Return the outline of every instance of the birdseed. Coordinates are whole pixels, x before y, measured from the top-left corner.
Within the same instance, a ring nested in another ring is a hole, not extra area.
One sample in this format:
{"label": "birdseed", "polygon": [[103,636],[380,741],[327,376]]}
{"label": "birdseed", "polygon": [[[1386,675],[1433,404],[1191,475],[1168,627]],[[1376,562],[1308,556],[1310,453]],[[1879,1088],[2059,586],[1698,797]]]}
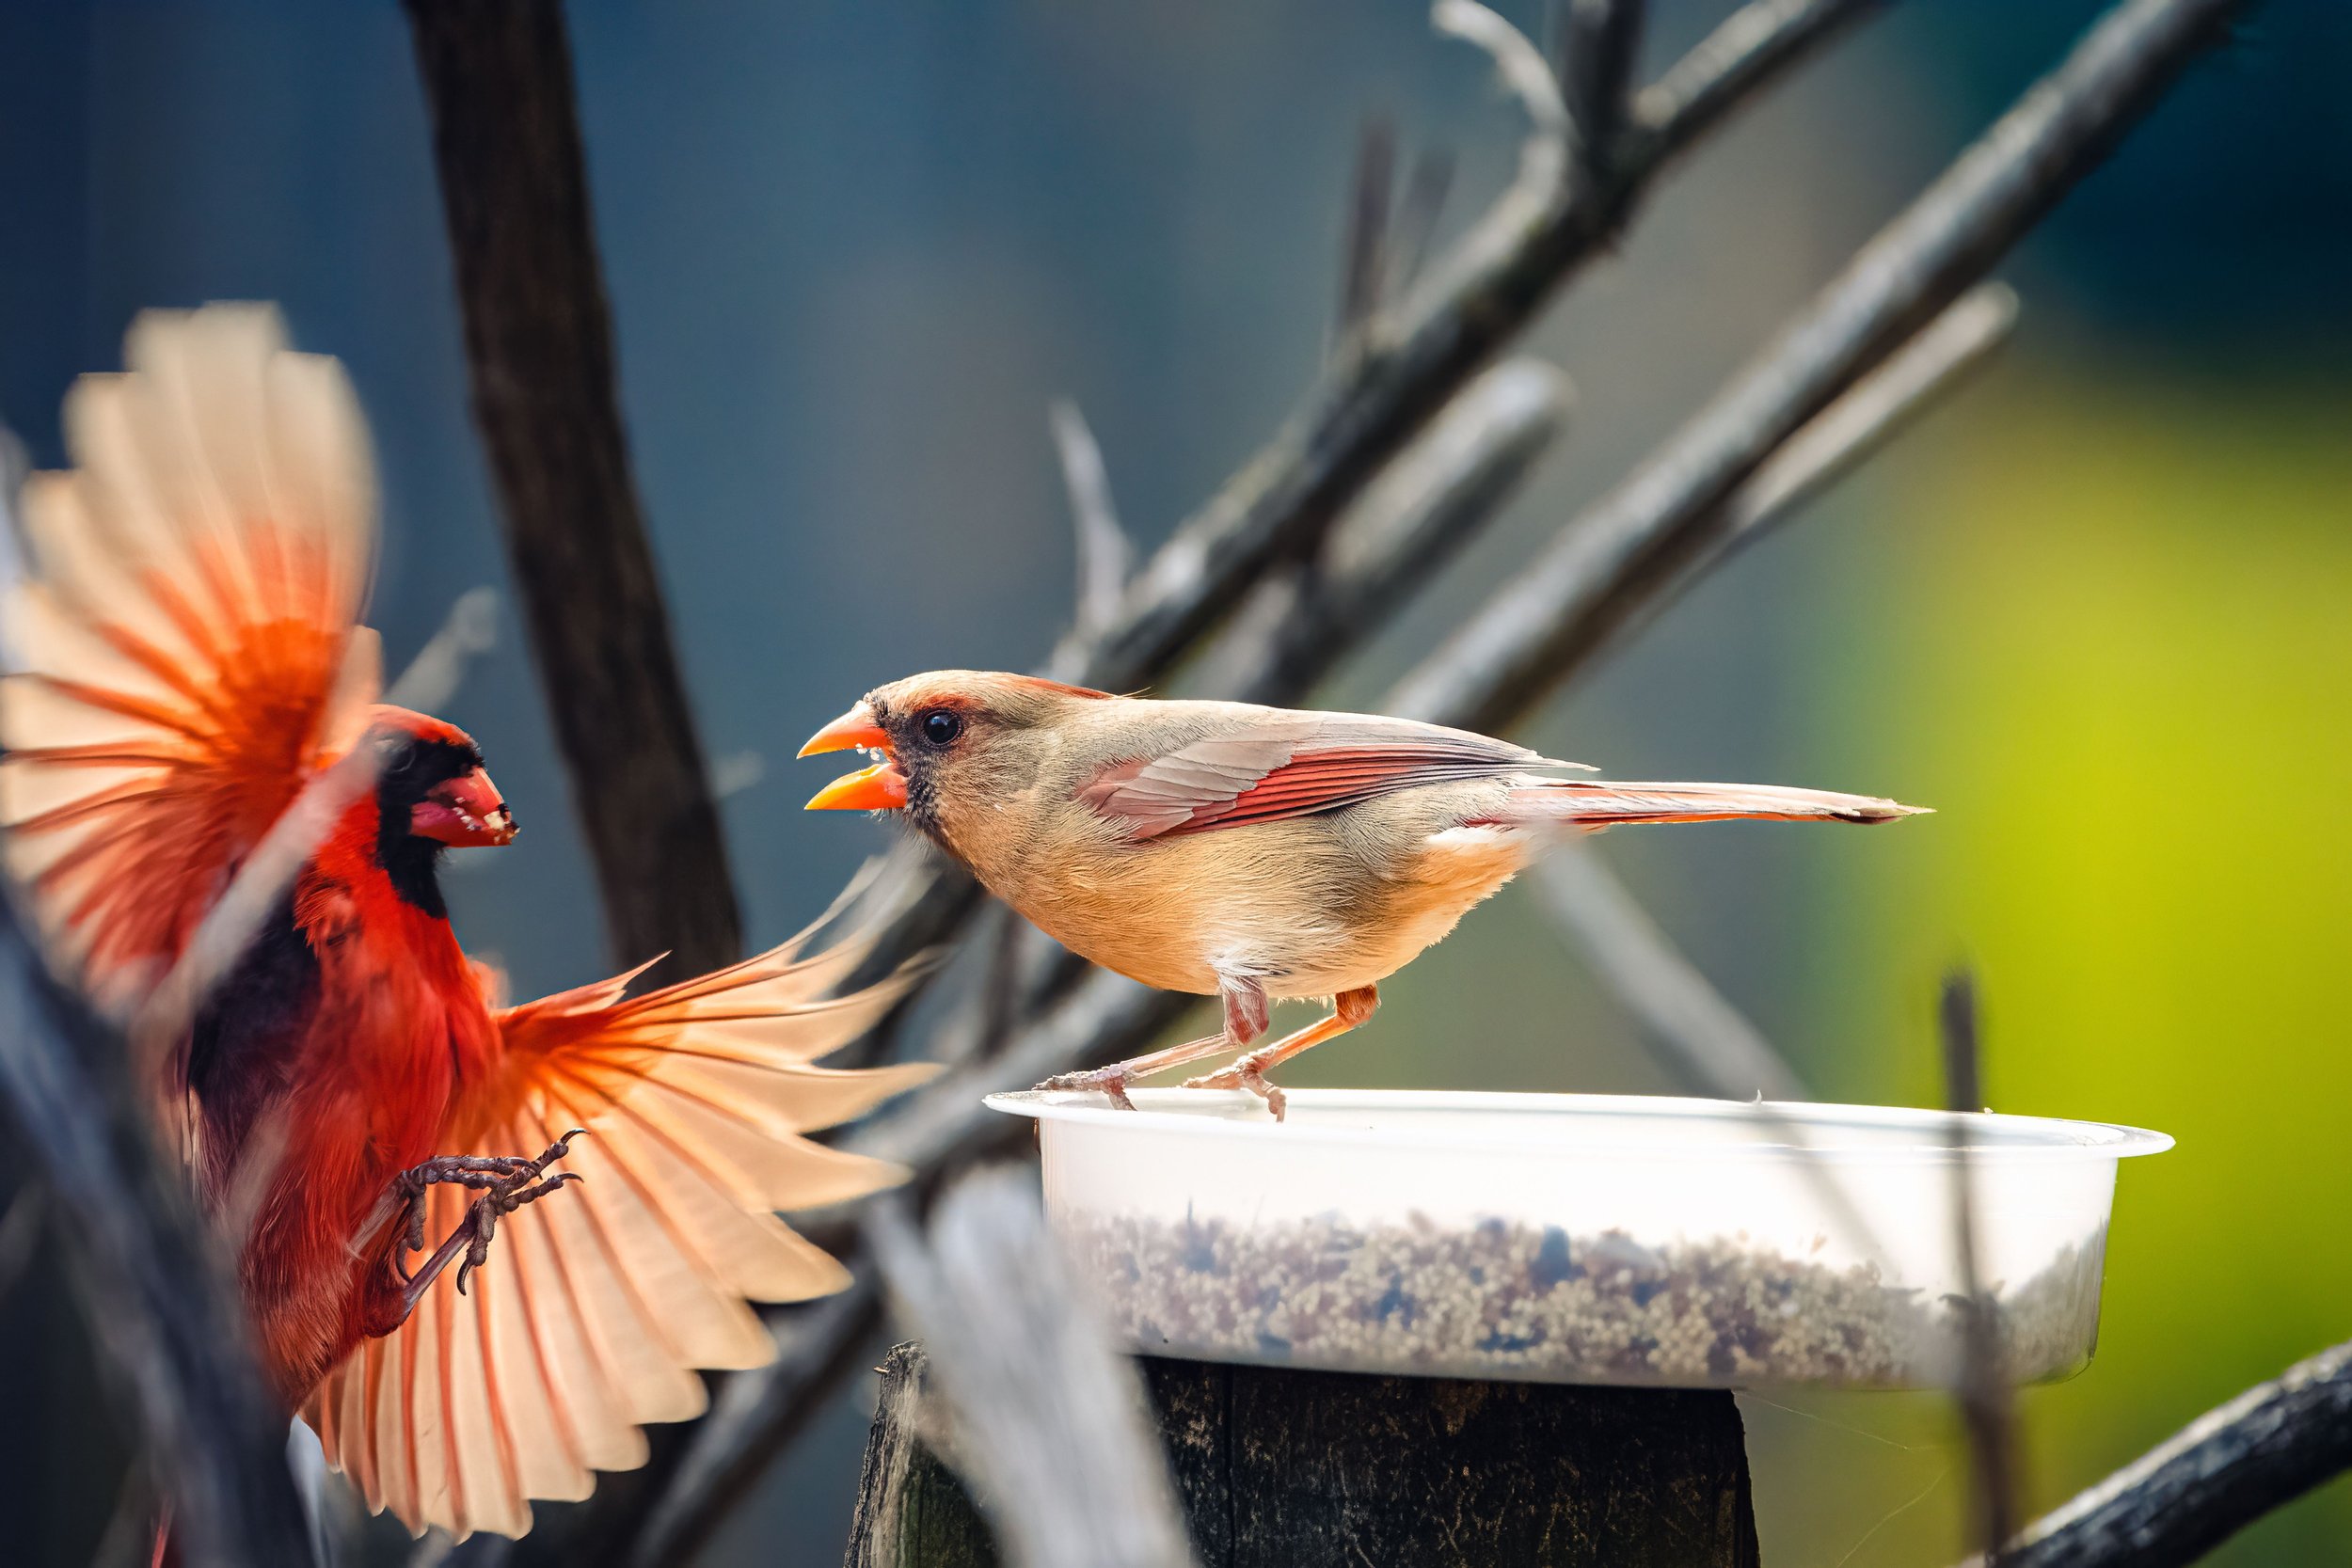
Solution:
{"label": "birdseed", "polygon": [[[1617,1229],[1583,1236],[1497,1219],[1466,1227],[1442,1226],[1418,1215],[1403,1226],[1360,1227],[1331,1216],[1263,1225],[1079,1214],[1063,1216],[1062,1233],[1082,1274],[1095,1281],[1115,1326],[1138,1351],[1266,1364],[1475,1377],[1684,1386],[1817,1385],[1925,1387],[1945,1382],[1963,1302],[1888,1285],[1873,1262],[1840,1268],[1750,1244],[1745,1235],[1646,1245]],[[2018,1382],[2072,1372],[2086,1359],[2095,1333],[2105,1232],[2062,1249],[2045,1269],[2013,1288],[1995,1281],[1989,1294],[2007,1370]]]}

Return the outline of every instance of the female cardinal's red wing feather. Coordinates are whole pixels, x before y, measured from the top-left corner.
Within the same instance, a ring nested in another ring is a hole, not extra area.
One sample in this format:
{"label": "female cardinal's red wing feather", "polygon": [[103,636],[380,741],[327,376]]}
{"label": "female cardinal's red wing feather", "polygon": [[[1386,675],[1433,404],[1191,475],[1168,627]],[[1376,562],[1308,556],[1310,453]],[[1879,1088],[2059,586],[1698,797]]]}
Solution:
{"label": "female cardinal's red wing feather", "polygon": [[[740,965],[632,999],[622,996],[628,975],[498,1013],[506,1050],[501,1073],[453,1112],[443,1146],[453,1152],[536,1152],[574,1125],[589,1129],[563,1164],[587,1180],[502,1223],[489,1265],[470,1279],[467,1296],[437,1285],[395,1335],[367,1343],[325,1382],[306,1410],[332,1462],[350,1472],[373,1508],[389,1507],[409,1526],[521,1534],[530,1525],[529,1499],[585,1497],[595,1470],[633,1468],[646,1454],[641,1425],[699,1415],[706,1396],[695,1369],[762,1365],[774,1346],[747,1301],[792,1301],[829,1293],[849,1282],[841,1265],[778,1220],[774,1212],[861,1196],[901,1179],[900,1167],[812,1143],[801,1134],[848,1119],[935,1069],[927,1063],[842,1072],[811,1064],[869,1028],[905,990],[905,977],[841,996],[830,994],[865,956],[859,942],[802,958],[803,938]],[[437,1239],[456,1224],[470,1194],[436,1187],[426,1230]]]}
{"label": "female cardinal's red wing feather", "polygon": [[1402,720],[1346,714],[1291,714],[1275,710],[1159,755],[1114,766],[1081,791],[1081,799],[1104,815],[1130,825],[1136,839],[1197,832],[1326,812],[1414,785],[1567,766],[1521,747],[1475,734]]}
{"label": "female cardinal's red wing feather", "polygon": [[124,374],[85,376],[68,396],[64,421],[76,470],[33,476],[23,498],[33,566],[6,609],[25,661],[0,690],[0,808],[10,865],[29,885],[45,927],[102,989],[151,962],[169,963],[230,873],[318,768],[357,736],[378,679],[375,639],[355,624],[370,583],[373,547],[373,483],[364,427],[346,380],[334,359],[289,352],[277,313],[263,306],[211,306],[193,312],[148,312],[129,331]]}

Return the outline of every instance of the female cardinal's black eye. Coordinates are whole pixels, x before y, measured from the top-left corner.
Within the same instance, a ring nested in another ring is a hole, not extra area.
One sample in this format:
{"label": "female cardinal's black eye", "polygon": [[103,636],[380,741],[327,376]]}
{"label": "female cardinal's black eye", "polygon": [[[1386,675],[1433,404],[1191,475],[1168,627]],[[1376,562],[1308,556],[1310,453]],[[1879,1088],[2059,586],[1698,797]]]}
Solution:
{"label": "female cardinal's black eye", "polygon": [[953,712],[935,710],[921,716],[920,724],[923,736],[931,746],[944,747],[952,743],[961,733],[963,726],[961,719]]}

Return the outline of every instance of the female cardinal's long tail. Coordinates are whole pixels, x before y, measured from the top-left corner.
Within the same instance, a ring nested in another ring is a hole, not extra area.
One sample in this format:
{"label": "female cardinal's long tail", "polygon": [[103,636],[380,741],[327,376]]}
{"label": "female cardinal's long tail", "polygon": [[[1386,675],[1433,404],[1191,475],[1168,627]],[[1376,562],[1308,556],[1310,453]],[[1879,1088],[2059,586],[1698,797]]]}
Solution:
{"label": "female cardinal's long tail", "polygon": [[1889,821],[1929,811],[1884,799],[1795,787],[1707,783],[1667,783],[1562,780],[1513,787],[1504,812],[1475,825],[1531,826],[1550,822],[1594,831],[1623,824],[1714,821],[1734,819],[1825,820],[1867,824]]}

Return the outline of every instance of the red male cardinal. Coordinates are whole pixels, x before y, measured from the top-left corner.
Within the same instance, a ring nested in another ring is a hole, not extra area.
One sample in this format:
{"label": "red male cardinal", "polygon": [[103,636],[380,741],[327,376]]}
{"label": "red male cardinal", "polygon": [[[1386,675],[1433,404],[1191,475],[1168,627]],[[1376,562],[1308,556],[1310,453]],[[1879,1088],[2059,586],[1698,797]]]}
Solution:
{"label": "red male cardinal", "polygon": [[[471,737],[445,722],[375,702],[378,644],[358,621],[373,570],[375,498],[365,426],[337,361],[288,352],[276,312],[262,306],[142,315],[126,341],[127,374],[83,378],[64,411],[77,472],[35,476],[24,497],[36,573],[9,609],[27,662],[0,701],[0,803],[9,856],[56,945],[102,997],[135,994],[180,958],[199,921],[304,786],[356,748],[374,760],[373,784],[343,811],[176,1045],[163,1089],[208,1209],[230,1236],[268,1373],[368,1497],[412,1527],[523,1533],[532,1498],[583,1498],[597,1469],[629,1469],[646,1457],[642,1423],[691,1418],[706,1402],[697,1369],[754,1367],[774,1351],[749,1301],[798,1300],[840,1289],[847,1274],[772,1212],[850,1197],[898,1180],[898,1168],[821,1148],[799,1135],[859,1114],[925,1070],[828,1071],[808,1064],[866,1029],[901,987],[830,994],[861,957],[855,942],[806,958],[803,939],[722,972],[631,998],[625,976],[516,1007],[494,1006],[491,976],[459,950],[436,878],[445,847],[504,845],[516,830]],[[581,1183],[545,1174],[577,1126],[592,1134],[568,1159]],[[429,1233],[448,1240],[412,1275],[406,1259]],[[504,1255],[467,1284],[497,1228]],[[434,1278],[463,1253],[456,1291]],[[496,1222],[540,1196],[528,1218]]]}
{"label": "red male cardinal", "polygon": [[[956,671],[926,673],[877,689],[810,740],[801,755],[862,747],[883,760],[820,791],[808,809],[896,809],[969,867],[988,889],[1078,955],[1153,988],[1221,996],[1225,1027],[1216,1035],[1040,1086],[1100,1088],[1122,1107],[1129,1079],[1228,1051],[1241,1053],[1229,1067],[1185,1085],[1254,1090],[1281,1117],[1283,1095],[1263,1076],[1273,1066],[1365,1022],[1377,1005],[1376,985],[1429,946],[1568,829],[1745,818],[1882,822],[1916,811],[1885,800],[1785,787],[1710,784],[1608,783],[1541,776],[1574,766],[1477,734],[1379,716],[1281,710],[1237,703],[1132,699],[1014,674]],[[1272,998],[1332,997],[1331,1016],[1271,1045],[1258,1046]]]}

